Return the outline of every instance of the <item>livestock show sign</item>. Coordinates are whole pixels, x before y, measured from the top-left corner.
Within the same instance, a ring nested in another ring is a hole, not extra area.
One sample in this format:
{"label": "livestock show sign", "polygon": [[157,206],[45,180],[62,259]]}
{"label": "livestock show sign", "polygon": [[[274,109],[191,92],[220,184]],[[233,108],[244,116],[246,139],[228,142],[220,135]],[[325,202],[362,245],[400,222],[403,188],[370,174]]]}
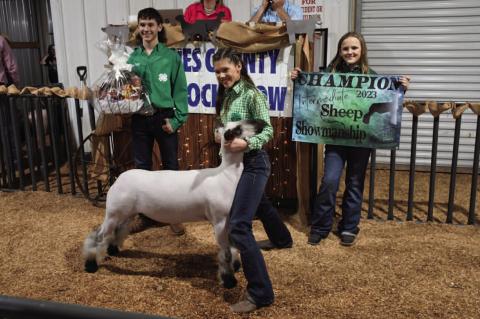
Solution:
{"label": "livestock show sign", "polygon": [[[291,113],[292,90],[287,87],[292,85],[289,76],[289,64],[293,66],[293,58],[290,54],[291,46],[285,48],[270,50],[265,52],[251,53],[243,53],[243,57],[244,65],[253,81],[259,90],[266,95],[270,108],[270,116],[287,116],[291,117]],[[189,113],[200,113],[215,114],[215,105],[218,89],[218,82],[215,75],[212,58],[216,50],[212,43],[205,43],[199,47],[188,46],[177,50],[182,60],[188,84],[188,97]]]}
{"label": "livestock show sign", "polygon": [[303,20],[307,20],[311,18],[318,19],[322,22],[324,21],[324,8],[325,10],[324,0],[297,0],[296,3],[302,8],[303,14]]}
{"label": "livestock show sign", "polygon": [[399,76],[385,75],[352,74],[330,73],[306,73],[302,72],[294,83],[293,124],[292,140],[303,142],[390,149],[399,145],[404,90],[400,88]]}

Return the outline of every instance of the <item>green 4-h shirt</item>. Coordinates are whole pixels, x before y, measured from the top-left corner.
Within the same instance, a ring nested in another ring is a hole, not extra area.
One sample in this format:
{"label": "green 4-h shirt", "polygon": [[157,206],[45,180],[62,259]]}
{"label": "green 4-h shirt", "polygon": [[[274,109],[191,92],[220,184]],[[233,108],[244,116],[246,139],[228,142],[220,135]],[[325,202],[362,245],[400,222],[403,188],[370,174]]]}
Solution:
{"label": "green 4-h shirt", "polygon": [[249,150],[257,150],[262,148],[273,136],[273,128],[270,123],[269,108],[265,95],[262,93],[253,85],[241,79],[231,88],[226,90],[225,93],[220,116],[221,122],[225,124],[230,121],[251,120],[263,120],[266,124],[262,132],[252,137],[247,141]]}
{"label": "green 4-h shirt", "polygon": [[133,72],[141,77],[143,84],[146,88],[151,102],[155,107],[162,108],[175,108],[175,115],[170,122],[173,129],[177,130],[182,124],[186,122],[188,114],[187,85],[184,69],[179,55],[174,51],[168,48],[162,43],[158,43],[149,55],[147,55],[143,46],[136,48],[129,58],[128,63],[133,65]]}

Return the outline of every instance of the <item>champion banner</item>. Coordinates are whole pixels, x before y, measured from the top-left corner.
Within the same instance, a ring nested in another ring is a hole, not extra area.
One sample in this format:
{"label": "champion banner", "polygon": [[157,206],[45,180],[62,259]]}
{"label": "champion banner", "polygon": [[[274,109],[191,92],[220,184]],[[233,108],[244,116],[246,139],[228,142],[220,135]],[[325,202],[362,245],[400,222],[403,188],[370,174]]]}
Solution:
{"label": "champion banner", "polygon": [[403,100],[403,90],[400,86],[399,76],[387,75],[348,74],[334,73],[308,73],[302,72],[294,83],[293,124],[292,140],[303,142],[329,144],[388,149],[398,147],[399,143]]}
{"label": "champion banner", "polygon": [[[292,84],[289,78],[289,65],[293,65],[293,58],[290,54],[291,46],[283,49],[276,49],[264,52],[254,53],[243,53],[244,66],[259,90],[266,95],[270,108],[270,116],[274,116],[291,117],[291,110],[292,90],[287,87]],[[215,103],[218,90],[218,83],[215,75],[212,57],[216,50],[212,43],[207,42],[200,47],[187,47],[178,49],[178,52],[182,59],[188,85],[188,97],[189,113],[200,113],[215,114]]]}

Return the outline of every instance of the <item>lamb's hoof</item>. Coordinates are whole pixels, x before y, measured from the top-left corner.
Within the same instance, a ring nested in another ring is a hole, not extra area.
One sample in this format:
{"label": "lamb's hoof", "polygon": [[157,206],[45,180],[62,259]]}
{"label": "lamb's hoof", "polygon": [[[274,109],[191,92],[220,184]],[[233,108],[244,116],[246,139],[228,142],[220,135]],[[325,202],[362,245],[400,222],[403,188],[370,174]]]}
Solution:
{"label": "lamb's hoof", "polygon": [[89,273],[95,273],[98,269],[99,268],[97,262],[94,260],[87,260],[85,263],[85,271]]}
{"label": "lamb's hoof", "polygon": [[239,260],[235,260],[233,263],[233,266],[234,272],[238,272],[240,270],[241,266],[241,262]]}
{"label": "lamb's hoof", "polygon": [[110,256],[114,256],[118,255],[119,251],[118,246],[113,245],[109,245],[107,251],[108,255]]}
{"label": "lamb's hoof", "polygon": [[229,289],[233,288],[237,285],[237,281],[234,275],[225,274],[221,275],[221,276],[223,284],[223,287]]}

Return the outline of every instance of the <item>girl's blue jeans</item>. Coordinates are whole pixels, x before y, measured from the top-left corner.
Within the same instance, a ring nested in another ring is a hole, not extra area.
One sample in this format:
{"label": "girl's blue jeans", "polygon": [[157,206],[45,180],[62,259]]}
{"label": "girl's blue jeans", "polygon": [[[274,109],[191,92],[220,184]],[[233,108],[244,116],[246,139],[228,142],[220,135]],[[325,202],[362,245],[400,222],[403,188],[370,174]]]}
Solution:
{"label": "girl's blue jeans", "polygon": [[332,145],[326,145],[325,149],[324,170],[324,174],[320,188],[316,197],[311,217],[311,233],[319,234],[323,238],[327,237],[332,229],[333,219],[335,213],[336,197],[343,169],[346,162],[345,189],[342,201],[342,217],[338,225],[338,233],[344,232],[358,233],[358,227],[361,215],[361,208],[363,197],[364,183],[366,170],[371,152],[371,148],[367,148]]}
{"label": "girl's blue jeans", "polygon": [[[261,202],[265,201],[264,193],[265,187],[270,174],[271,168],[270,162],[267,153],[263,150],[254,150],[244,154],[244,169],[237,187],[230,213],[229,226],[229,232],[231,243],[239,250],[241,258],[243,271],[247,280],[247,291],[258,306],[266,306],[273,303],[274,297],[272,286],[267,270],[263,256],[257,244],[252,232],[252,221]],[[272,237],[283,237],[283,232],[281,228],[276,232],[275,227],[271,227],[269,235],[272,242],[279,241]],[[278,213],[272,215],[270,210],[261,205],[261,210],[271,216],[273,221],[277,223]]]}

